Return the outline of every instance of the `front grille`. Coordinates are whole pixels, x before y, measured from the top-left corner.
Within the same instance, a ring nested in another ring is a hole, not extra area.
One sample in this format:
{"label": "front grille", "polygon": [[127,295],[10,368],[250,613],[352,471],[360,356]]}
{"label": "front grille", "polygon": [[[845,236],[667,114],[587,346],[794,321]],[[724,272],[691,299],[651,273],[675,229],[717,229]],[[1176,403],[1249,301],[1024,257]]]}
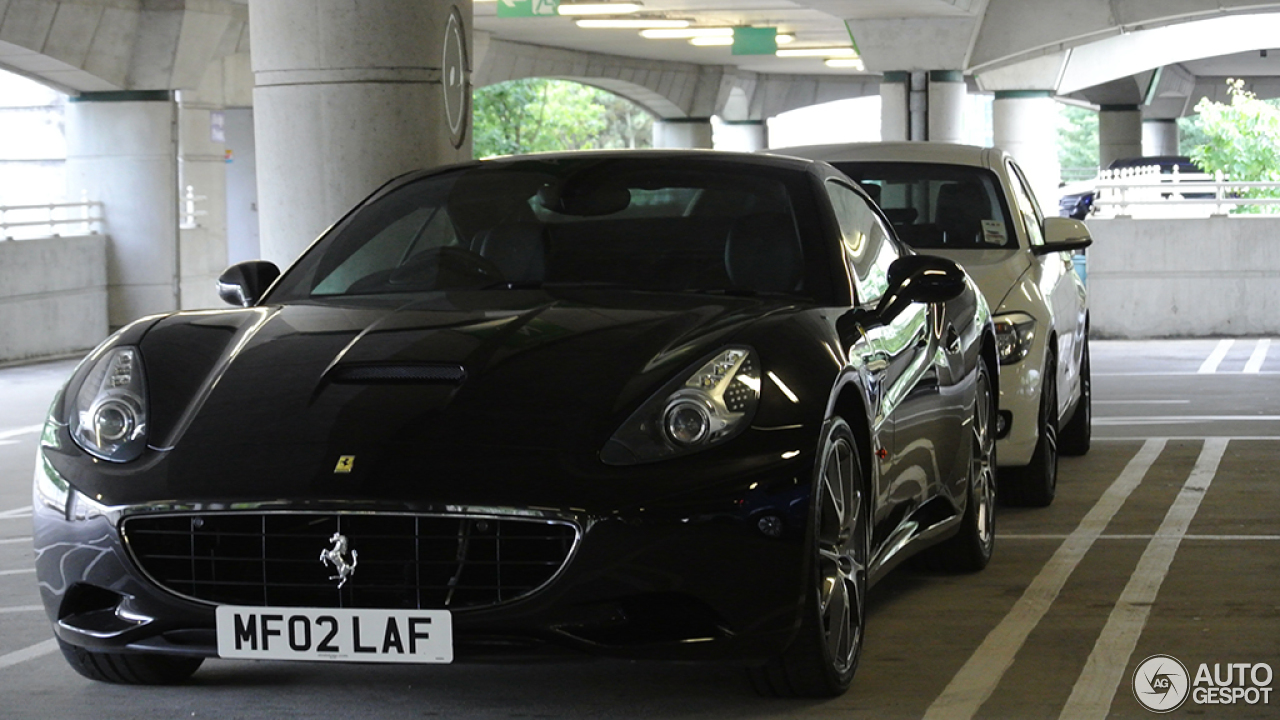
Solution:
{"label": "front grille", "polygon": [[[526,596],[550,581],[570,557],[578,535],[574,526],[564,522],[522,518],[323,513],[217,513],[207,514],[139,516],[126,519],[121,530],[136,564],[156,583],[178,595],[209,603],[254,606],[442,609],[464,609],[496,605]],[[321,553],[334,547],[335,533],[345,537],[354,553],[355,569],[340,589],[334,566],[323,563]]]}

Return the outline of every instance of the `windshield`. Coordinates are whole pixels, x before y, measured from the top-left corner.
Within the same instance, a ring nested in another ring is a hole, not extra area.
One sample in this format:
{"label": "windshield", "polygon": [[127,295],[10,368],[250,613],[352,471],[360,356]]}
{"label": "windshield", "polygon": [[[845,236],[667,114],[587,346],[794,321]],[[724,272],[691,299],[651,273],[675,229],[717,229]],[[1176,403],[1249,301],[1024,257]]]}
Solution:
{"label": "windshield", "polygon": [[902,240],[917,249],[976,249],[1017,248],[1017,241],[1010,230],[1012,225],[995,176],[983,168],[953,165],[897,162],[835,162],[835,166],[861,184],[879,204]]}
{"label": "windshield", "polygon": [[802,175],[755,165],[677,158],[613,156],[577,159],[553,158],[490,162],[425,177],[393,189],[362,208],[317,244],[288,274],[274,293],[272,300],[441,291],[541,287],[559,284],[620,286],[647,290],[756,293],[806,293],[805,251],[793,201]]}

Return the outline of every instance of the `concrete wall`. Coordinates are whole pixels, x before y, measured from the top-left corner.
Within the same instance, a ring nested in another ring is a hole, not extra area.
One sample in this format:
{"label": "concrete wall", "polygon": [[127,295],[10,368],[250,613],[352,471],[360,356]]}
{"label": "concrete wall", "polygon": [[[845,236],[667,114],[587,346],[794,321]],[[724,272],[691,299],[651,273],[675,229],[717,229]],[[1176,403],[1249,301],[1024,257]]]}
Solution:
{"label": "concrete wall", "polygon": [[1098,337],[1231,336],[1280,336],[1280,216],[1220,216],[1207,218],[1155,220],[1113,219],[1087,221],[1096,242],[1088,251],[1088,278],[1093,335]]}
{"label": "concrete wall", "polygon": [[107,239],[102,235],[8,241],[0,241],[0,362],[4,362],[83,351],[97,344],[107,336],[107,282],[106,263]]}

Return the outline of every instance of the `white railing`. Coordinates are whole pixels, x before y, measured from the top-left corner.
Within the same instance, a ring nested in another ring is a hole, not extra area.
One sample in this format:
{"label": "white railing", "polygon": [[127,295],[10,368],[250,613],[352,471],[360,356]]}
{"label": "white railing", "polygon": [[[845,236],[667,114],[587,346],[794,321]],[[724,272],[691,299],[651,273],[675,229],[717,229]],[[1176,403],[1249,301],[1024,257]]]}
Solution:
{"label": "white railing", "polygon": [[[1179,173],[1175,167],[1173,172],[1162,174],[1158,166],[1104,171],[1092,185],[1096,190],[1094,212],[1101,217],[1203,217],[1228,214],[1232,209],[1247,206],[1258,207],[1280,205],[1280,183],[1235,181],[1226,179],[1223,174]],[[1265,191],[1260,196],[1275,193],[1275,197],[1248,197],[1255,190]]]}
{"label": "white railing", "polygon": [[80,202],[0,206],[0,239],[9,240],[68,235],[87,235],[100,233],[104,222],[102,202],[85,200]]}

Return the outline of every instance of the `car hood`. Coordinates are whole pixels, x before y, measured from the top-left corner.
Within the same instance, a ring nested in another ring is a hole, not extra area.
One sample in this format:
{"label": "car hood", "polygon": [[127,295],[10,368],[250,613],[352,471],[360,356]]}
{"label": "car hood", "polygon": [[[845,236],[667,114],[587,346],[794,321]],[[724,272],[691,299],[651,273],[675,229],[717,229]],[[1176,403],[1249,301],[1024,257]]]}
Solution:
{"label": "car hood", "polygon": [[982,292],[993,313],[998,313],[1008,295],[1027,271],[1033,266],[1027,251],[1015,249],[958,250],[930,249],[924,252],[946,258],[961,265],[972,278]]}
{"label": "car hood", "polygon": [[[222,488],[235,477],[340,475],[341,457],[352,458],[353,474],[389,473],[373,465],[413,457],[418,470],[480,456],[595,455],[633,410],[661,386],[731,340],[745,326],[789,306],[762,299],[599,291],[553,296],[541,291],[446,293],[397,305],[389,299],[264,307],[222,312],[181,313],[161,320],[141,341],[151,403],[151,445],[169,455],[170,475],[183,475],[186,492],[197,477]],[[344,378],[352,367],[378,375],[425,368],[441,377],[393,382]],[[198,465],[212,462],[220,468],[214,477]]]}

